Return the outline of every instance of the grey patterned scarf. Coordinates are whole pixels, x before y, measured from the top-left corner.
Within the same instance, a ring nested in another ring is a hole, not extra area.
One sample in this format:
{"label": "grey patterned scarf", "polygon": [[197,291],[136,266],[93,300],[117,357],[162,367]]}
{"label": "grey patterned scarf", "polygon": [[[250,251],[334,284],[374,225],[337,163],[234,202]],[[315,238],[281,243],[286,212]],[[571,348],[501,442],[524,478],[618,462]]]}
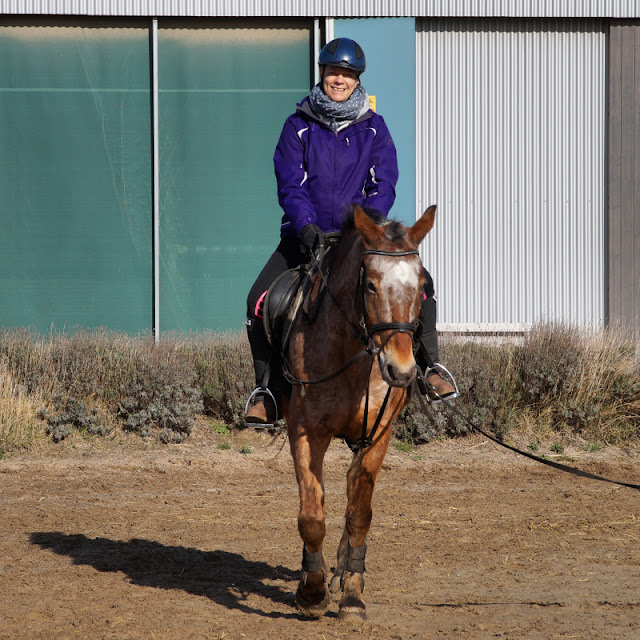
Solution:
{"label": "grey patterned scarf", "polygon": [[313,111],[319,119],[328,125],[334,132],[355,119],[368,110],[368,96],[366,91],[362,85],[358,84],[349,99],[344,102],[336,102],[330,99],[322,90],[322,83],[318,83],[311,91],[309,95],[309,103]]}

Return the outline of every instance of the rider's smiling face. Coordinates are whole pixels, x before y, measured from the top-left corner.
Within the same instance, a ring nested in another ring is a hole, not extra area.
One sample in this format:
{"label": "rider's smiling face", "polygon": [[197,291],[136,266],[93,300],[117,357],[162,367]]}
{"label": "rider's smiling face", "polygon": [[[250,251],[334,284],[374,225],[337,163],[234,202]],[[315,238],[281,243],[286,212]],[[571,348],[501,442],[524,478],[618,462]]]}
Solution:
{"label": "rider's smiling face", "polygon": [[325,94],[332,100],[336,102],[343,102],[349,99],[359,82],[358,77],[358,73],[350,69],[333,66],[325,66],[323,73],[323,89]]}

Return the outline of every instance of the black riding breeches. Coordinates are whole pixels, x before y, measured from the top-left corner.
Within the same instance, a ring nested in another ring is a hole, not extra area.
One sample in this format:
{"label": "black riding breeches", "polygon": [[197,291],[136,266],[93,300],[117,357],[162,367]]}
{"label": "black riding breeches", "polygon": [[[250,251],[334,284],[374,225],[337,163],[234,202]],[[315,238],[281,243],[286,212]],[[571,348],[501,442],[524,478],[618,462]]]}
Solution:
{"label": "black riding breeches", "polygon": [[262,318],[262,307],[266,292],[275,279],[287,270],[292,269],[308,261],[300,249],[299,240],[295,238],[283,238],[271,256],[258,276],[247,297],[247,318],[253,320]]}
{"label": "black riding breeches", "polygon": [[[246,325],[253,358],[257,386],[263,386],[266,372],[270,379],[269,387],[274,393],[279,390],[273,388],[282,386],[282,378],[278,359],[278,354],[274,354],[267,338],[263,323],[262,314],[265,296],[267,291],[276,278],[289,269],[293,269],[308,260],[302,252],[297,238],[283,238],[274,252],[271,256],[258,276],[247,297],[247,314]],[[271,363],[270,371],[267,369]]]}

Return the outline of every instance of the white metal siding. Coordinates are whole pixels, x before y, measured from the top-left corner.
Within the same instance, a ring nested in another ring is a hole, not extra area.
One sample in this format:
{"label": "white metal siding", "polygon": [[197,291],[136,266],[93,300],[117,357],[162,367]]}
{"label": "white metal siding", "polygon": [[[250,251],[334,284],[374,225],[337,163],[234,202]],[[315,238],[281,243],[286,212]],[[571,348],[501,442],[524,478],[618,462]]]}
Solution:
{"label": "white metal siding", "polygon": [[416,182],[418,210],[437,202],[436,226],[424,243],[425,263],[434,276],[439,303],[439,321],[446,323],[531,323],[543,320],[564,321],[584,326],[601,326],[604,318],[605,100],[606,32],[600,21],[443,20],[418,21],[416,54],[417,104]]}
{"label": "white metal siding", "polygon": [[0,0],[0,13],[29,14],[52,14],[130,16],[232,16],[381,17],[408,16],[457,17],[599,17],[628,18],[640,16],[640,2],[636,0]]}

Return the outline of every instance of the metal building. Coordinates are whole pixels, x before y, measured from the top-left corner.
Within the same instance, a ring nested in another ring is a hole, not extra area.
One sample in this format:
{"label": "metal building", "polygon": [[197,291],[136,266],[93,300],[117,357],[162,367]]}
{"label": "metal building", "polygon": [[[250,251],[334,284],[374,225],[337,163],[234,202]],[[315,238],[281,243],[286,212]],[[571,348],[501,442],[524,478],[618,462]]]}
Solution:
{"label": "metal building", "polygon": [[279,217],[271,159],[283,121],[314,82],[314,58],[325,39],[346,34],[362,43],[370,63],[363,81],[388,123],[399,151],[401,178],[392,215],[409,222],[432,202],[439,204],[436,227],[423,246],[423,259],[437,282],[440,327],[485,329],[516,328],[545,319],[596,327],[615,322],[640,327],[640,125],[640,5],[632,0],[497,0],[491,1],[391,0],[209,0],[0,0],[0,326],[30,326],[38,329],[105,326],[127,332],[241,328],[245,293],[277,241]]}

